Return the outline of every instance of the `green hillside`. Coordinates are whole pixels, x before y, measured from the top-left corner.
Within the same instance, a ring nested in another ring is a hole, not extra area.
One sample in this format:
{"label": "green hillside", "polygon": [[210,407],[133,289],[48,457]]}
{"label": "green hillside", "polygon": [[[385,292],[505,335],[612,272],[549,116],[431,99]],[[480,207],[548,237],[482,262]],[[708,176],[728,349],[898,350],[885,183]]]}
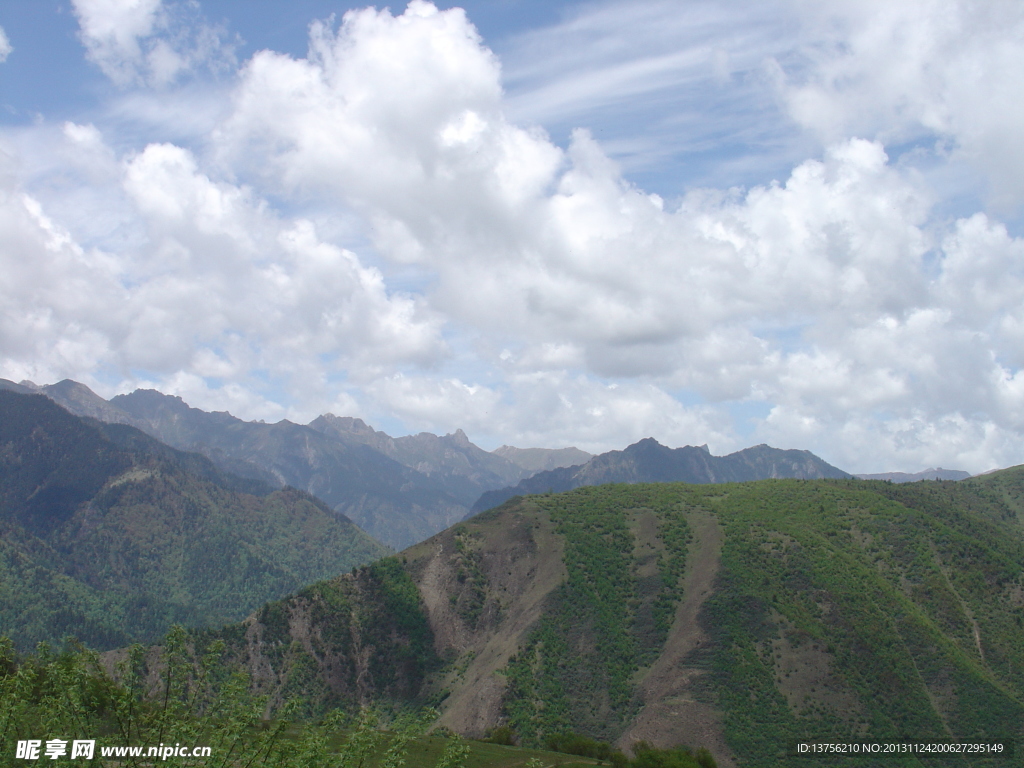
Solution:
{"label": "green hillside", "polygon": [[0,392],[0,631],[22,648],[72,635],[99,650],[159,638],[173,622],[198,627],[239,620],[264,602],[383,555],[387,550],[313,497],[290,488],[276,491],[259,483],[225,474],[203,457],[172,450],[129,426],[104,424],[73,416],[43,396]]}
{"label": "green hillside", "polygon": [[[1024,540],[1017,500],[1024,499],[1024,470],[1014,469],[964,483],[928,482],[906,485],[854,480],[775,480],[723,485],[610,485],[511,500],[385,561],[268,606],[244,624],[201,637],[222,637],[261,692],[279,701],[303,695],[309,711],[372,701],[437,705],[441,724],[474,738],[501,724],[509,726],[521,745],[540,746],[552,735],[572,731],[629,748],[633,742],[710,748],[720,766],[843,765],[844,761],[791,757],[797,740],[838,741],[969,740],[986,742],[1024,737]],[[878,765],[988,765],[979,759],[878,759]],[[1024,765],[1020,754],[997,765]],[[861,757],[849,765],[875,764]]]}

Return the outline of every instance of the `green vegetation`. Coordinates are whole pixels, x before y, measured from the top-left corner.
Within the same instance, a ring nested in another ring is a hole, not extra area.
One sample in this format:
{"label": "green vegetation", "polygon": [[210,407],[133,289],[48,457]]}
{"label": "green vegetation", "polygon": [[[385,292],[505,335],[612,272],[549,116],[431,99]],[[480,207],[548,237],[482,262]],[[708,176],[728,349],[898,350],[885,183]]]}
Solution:
{"label": "green vegetation", "polygon": [[[16,658],[8,648],[4,686],[36,675],[22,687],[4,727],[16,728],[46,715],[46,679],[82,680],[74,707],[94,714],[112,736],[125,701],[140,718],[156,711],[131,680],[155,681],[165,668],[185,665],[202,727],[221,727],[218,691],[244,691],[252,713],[309,724],[278,735],[292,746],[305,738],[340,739],[317,723],[370,702],[393,719],[430,701],[444,708],[453,728],[492,727],[489,744],[406,738],[409,765],[523,766],[528,761],[608,761],[637,768],[703,768],[714,763],[706,748],[727,751],[745,768],[863,765],[911,766],[991,764],[976,758],[818,760],[789,756],[797,741],[1012,740],[1024,745],[1024,468],[957,483],[927,482],[905,485],[848,479],[707,485],[610,485],[517,499],[454,528],[439,540],[323,581],[263,607],[247,622],[191,634],[179,643],[181,660],[164,666],[137,650],[116,683],[105,681],[84,651]],[[134,459],[94,489],[80,473],[60,491],[59,478],[18,476],[36,460],[15,462],[2,455],[13,488],[52,487],[48,499],[84,497],[46,536],[25,496],[0,539],[0,615],[6,626],[77,629],[112,645],[127,617],[149,631],[177,615],[168,606],[188,606],[190,620],[202,620],[199,610],[225,609],[233,594],[256,600],[258,582],[283,586],[300,573],[298,564],[282,565],[273,547],[316,546],[298,559],[327,568],[332,550],[315,502],[289,490],[277,496],[239,493],[156,455]],[[631,733],[655,733],[665,750],[635,744],[631,760],[609,747]],[[694,752],[671,742],[673,735],[709,733],[713,741]],[[466,711],[481,680],[491,708],[486,715]],[[240,744],[254,744],[274,727],[255,718]],[[52,445],[39,438],[18,456],[50,455]],[[205,668],[201,648],[225,648],[217,665]],[[390,761],[381,740],[366,766]],[[1024,752],[995,764],[1024,766]],[[31,603],[44,590],[62,600]],[[676,729],[675,709],[691,719]],[[91,580],[81,577],[86,562],[94,562]],[[234,527],[256,534],[232,539]],[[541,746],[564,750],[555,760]],[[193,599],[204,589],[210,604]]]}
{"label": "green vegetation", "polygon": [[418,696],[426,676],[442,664],[434,649],[434,635],[423,608],[419,592],[398,558],[390,557],[325,582],[316,583],[288,599],[268,603],[256,613],[254,623],[194,632],[194,648],[220,642],[227,648],[226,663],[250,672],[255,690],[267,697],[270,709],[275,711],[287,701],[304,717],[315,717],[335,708],[351,708],[371,699],[385,708],[409,703],[422,704]]}
{"label": "green vegetation", "polygon": [[0,391],[0,620],[0,629],[22,650],[72,634],[93,648],[108,649],[136,642],[154,642],[174,623],[201,627],[239,620],[259,605],[383,555],[387,550],[309,495],[290,488],[279,491],[220,472],[202,456],[178,452],[127,426],[102,424],[72,416],[46,398]]}
{"label": "green vegetation", "polygon": [[[695,679],[689,693],[722,713],[725,740],[744,766],[815,765],[815,760],[787,758],[787,750],[798,740],[1018,740],[1024,736],[1024,539],[1021,535],[1024,471],[1013,470],[960,484],[927,482],[907,485],[852,480],[780,481],[718,485],[605,486],[524,499],[549,514],[565,541],[566,582],[551,595],[544,614],[505,671],[509,683],[504,704],[509,723],[526,743],[541,744],[546,737],[573,730],[604,741],[616,738],[638,709],[636,682],[645,667],[662,652],[667,628],[679,599],[690,537],[685,517],[696,509],[712,515],[724,532],[717,586],[703,604],[699,622],[709,638],[685,660]],[[630,526],[643,509],[658,515],[658,579],[643,578],[643,553]],[[970,760],[886,760],[885,765],[970,765]]]}
{"label": "green vegetation", "polygon": [[[557,764],[565,768],[595,765],[595,760],[571,760],[546,752],[465,740],[450,733],[423,734],[437,713],[424,709],[388,717],[370,708],[334,709],[315,719],[301,717],[302,703],[289,701],[271,721],[264,718],[267,698],[253,695],[245,674],[225,663],[223,644],[215,642],[197,659],[191,647],[194,638],[177,626],[167,636],[158,659],[137,644],[124,652],[113,675],[106,673],[97,654],[74,643],[57,652],[43,643],[34,654],[18,654],[8,639],[0,637],[0,767],[26,765],[15,753],[18,740],[59,738],[67,742],[67,753],[60,758],[60,765],[138,768],[155,764],[146,754],[103,756],[102,748],[173,745],[210,747],[210,757],[172,757],[167,764],[213,768],[256,765],[280,768],[514,768]],[[70,758],[71,744],[75,739],[96,740],[93,758]]]}
{"label": "green vegetation", "polygon": [[616,749],[606,742],[600,742],[580,734],[569,732],[548,736],[545,740],[545,746],[553,751],[595,759],[609,763],[616,768],[717,768],[717,764],[710,752],[702,747],[695,753],[686,747],[677,747],[665,749],[656,748],[643,741],[635,743],[632,748],[636,756],[631,760],[621,751]]}
{"label": "green vegetation", "polygon": [[640,742],[634,745],[635,759],[629,762],[630,768],[716,768],[717,764],[710,752],[705,748],[698,749],[695,753],[686,748],[659,749],[651,746],[645,742]]}
{"label": "green vegetation", "polygon": [[[663,486],[608,486],[581,488],[561,495],[530,497],[554,521],[556,532],[564,537],[567,581],[553,594],[549,608],[507,668],[508,690],[504,706],[511,725],[527,744],[539,744],[550,735],[574,730],[608,740],[621,731],[637,709],[632,679],[643,663],[651,661],[664,642],[673,608],[679,596],[679,579],[685,567],[687,525],[677,497]],[[641,581],[630,523],[644,512],[658,515],[658,540],[666,544],[655,572]]]}
{"label": "green vegetation", "polygon": [[455,533],[456,554],[454,564],[456,568],[457,580],[468,588],[452,594],[451,599],[458,615],[472,630],[476,628],[486,602],[487,590],[487,579],[481,568],[480,555],[473,548],[471,537],[466,531],[465,526],[456,526]]}
{"label": "green vegetation", "polygon": [[[413,750],[417,755],[412,765],[464,768],[470,748],[458,737],[430,740],[437,750],[421,748],[421,735],[436,713],[421,712],[393,718],[385,724],[373,710],[333,711],[318,720],[296,721],[297,707],[287,703],[272,721],[262,719],[267,699],[253,696],[245,675],[222,666],[223,644],[214,644],[195,664],[186,632],[178,626],[167,635],[159,661],[149,670],[144,647],[129,648],[113,677],[105,673],[95,653],[74,645],[56,653],[43,643],[35,655],[18,655],[7,638],[0,639],[0,740],[3,744],[0,766],[25,765],[15,754],[18,740],[58,738],[68,743],[60,764],[141,767],[155,763],[147,754],[103,756],[102,748],[169,745],[210,747],[210,757],[173,757],[173,764],[220,767],[257,765],[284,768],[347,768],[351,767],[400,768]],[[97,742],[92,759],[70,757],[70,745],[77,739]],[[437,760],[425,762],[431,751],[440,751]]]}
{"label": "green vegetation", "polygon": [[[961,738],[981,741],[1021,737],[1023,680],[1012,666],[1024,650],[1024,633],[1006,614],[1003,594],[1011,584],[1021,584],[1024,550],[1020,537],[970,511],[977,503],[968,489],[946,488],[934,495],[934,483],[911,488],[854,481],[770,481],[711,489],[678,488],[681,495],[715,513],[726,531],[719,591],[705,603],[702,623],[715,641],[703,662],[710,671],[705,695],[724,711],[727,740],[746,765],[780,766],[785,745],[798,739],[839,741]],[[802,683],[787,679],[790,669],[820,667],[818,678]]]}

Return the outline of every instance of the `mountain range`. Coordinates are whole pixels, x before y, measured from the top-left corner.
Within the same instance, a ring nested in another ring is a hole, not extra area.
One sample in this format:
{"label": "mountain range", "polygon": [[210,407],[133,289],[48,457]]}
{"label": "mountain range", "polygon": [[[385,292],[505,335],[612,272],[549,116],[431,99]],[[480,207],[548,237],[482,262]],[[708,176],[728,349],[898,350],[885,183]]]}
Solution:
{"label": "mountain range", "polygon": [[[280,487],[289,485],[315,495],[332,509],[344,515],[380,541],[398,550],[417,542],[473,514],[496,505],[513,496],[613,482],[732,482],[781,477],[808,479],[849,476],[807,451],[779,450],[763,444],[724,456],[712,456],[706,446],[670,449],[649,438],[623,449],[595,456],[576,448],[549,449],[503,446],[489,453],[473,444],[462,430],[443,436],[425,433],[394,438],[356,418],[323,414],[305,426],[285,420],[272,424],[243,421],[226,412],[208,412],[188,406],[181,398],[143,389],[105,400],[80,383],[68,380],[46,386],[0,380],[0,389],[43,394],[75,414],[135,427],[176,449],[202,453],[224,471]],[[939,469],[912,474],[894,472],[860,477],[906,483],[924,479],[963,479],[967,472]]]}
{"label": "mountain range", "polygon": [[482,492],[513,483],[534,472],[528,466],[557,466],[560,462],[586,460],[591,455],[573,448],[557,450],[508,448],[503,454],[487,452],[471,443],[461,429],[444,437],[426,433],[395,438],[374,430],[359,419],[324,414],[306,426],[283,420],[274,424],[244,421],[224,412],[207,412],[188,406],[181,398],[146,389],[104,400],[82,384],[67,380],[48,386],[0,381],[0,388],[44,394],[73,413],[107,422],[131,425],[177,449],[202,453],[225,471],[281,487],[289,485],[315,495],[335,511],[345,515],[378,540],[399,549],[426,538],[465,517]]}
{"label": "mountain range", "polygon": [[392,438],[357,418],[323,414],[305,426],[285,420],[272,424],[244,421],[224,412],[208,412],[188,406],[181,398],[143,389],[105,400],[82,384],[68,380],[40,387],[28,382],[17,384],[0,380],[0,387],[43,394],[78,415],[134,426],[176,449],[202,453],[224,471],[277,486],[293,486],[314,495],[385,544],[399,550],[514,496],[614,482],[666,482],[723,483],[781,477],[807,479],[849,476],[807,451],[783,450],[761,445],[723,456],[713,456],[705,446],[670,449],[649,438],[623,449],[595,456],[575,448],[551,449],[503,446],[490,453],[473,444],[462,430],[443,436],[426,433]]}
{"label": "mountain range", "polygon": [[951,480],[956,481],[967,479],[972,474],[961,470],[951,470],[940,468],[930,468],[916,473],[894,472],[867,474],[857,474],[856,477],[863,479],[887,480],[891,482],[900,483],[918,482],[924,480]]}
{"label": "mountain range", "polygon": [[592,458],[584,464],[539,472],[513,486],[484,493],[472,508],[475,513],[497,506],[513,496],[552,492],[561,492],[584,486],[618,483],[683,482],[698,484],[747,481],[774,478],[818,479],[825,478],[845,478],[850,476],[807,451],[777,449],[763,444],[720,457],[711,455],[706,446],[671,449],[662,445],[652,438],[646,438],[620,451],[611,451]]}
{"label": "mountain range", "polygon": [[[787,753],[794,742],[1024,739],[1024,466],[963,480],[898,483],[854,479],[810,453],[757,446],[718,458],[704,446],[670,449],[650,439],[602,455],[504,448],[488,454],[460,433],[392,438],[357,419],[324,415],[307,425],[246,423],[226,413],[207,413],[155,391],[139,391],[106,401],[74,381],[43,388],[0,381],[0,630],[23,648],[71,633],[97,649],[156,640],[173,621],[191,626],[190,647],[198,654],[216,640],[226,649],[222,672],[244,670],[271,713],[295,697],[310,716],[339,705],[436,706],[440,725],[477,737],[501,726],[526,746],[572,731],[627,747],[636,742],[709,748],[721,766],[815,765]],[[394,557],[341,513],[345,504],[417,541]],[[468,513],[470,495],[488,484],[473,506],[486,510],[430,535],[445,503],[451,515]]]}
{"label": "mountain range", "polygon": [[214,625],[240,619],[264,602],[292,593],[303,586],[381,557],[389,550],[314,497],[291,487],[279,490],[260,481],[227,474],[202,455],[175,450],[130,426],[74,416],[44,396],[0,390],[0,632],[24,648],[72,635],[94,647],[105,648],[159,638],[173,622],[191,626]]}

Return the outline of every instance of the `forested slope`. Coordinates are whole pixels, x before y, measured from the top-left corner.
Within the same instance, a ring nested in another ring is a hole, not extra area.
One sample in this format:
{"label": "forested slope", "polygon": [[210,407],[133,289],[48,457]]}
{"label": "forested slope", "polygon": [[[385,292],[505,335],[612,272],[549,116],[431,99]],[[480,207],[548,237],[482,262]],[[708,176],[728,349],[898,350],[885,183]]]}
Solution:
{"label": "forested slope", "polygon": [[[817,761],[787,756],[795,740],[1024,739],[1024,557],[1020,511],[1010,503],[1024,499],[1024,471],[1015,469],[962,483],[894,484],[860,480],[779,480],[717,485],[610,485],[513,500],[405,551],[398,558],[317,586],[265,608],[240,625],[198,639],[225,638],[235,661],[248,668],[260,690],[281,701],[290,693],[306,695],[308,708],[372,701],[433,703],[441,709],[440,723],[472,736],[505,723],[528,745],[567,729],[628,746],[641,738],[663,747],[680,743],[711,748],[720,765],[811,766]],[[879,761],[880,765],[924,765],[911,758]],[[382,588],[386,593],[397,609],[380,612]],[[926,764],[987,765],[969,758]],[[1022,765],[1020,756],[999,764]]]}
{"label": "forested slope", "polygon": [[174,622],[200,626],[239,620],[263,602],[295,591],[307,584],[379,557],[388,550],[308,494],[289,488],[277,491],[261,483],[227,475],[202,456],[175,451],[131,427],[76,418],[45,397],[0,390],[0,634],[8,635],[23,649],[41,640],[56,641],[69,634],[101,650],[135,641],[155,641]]}

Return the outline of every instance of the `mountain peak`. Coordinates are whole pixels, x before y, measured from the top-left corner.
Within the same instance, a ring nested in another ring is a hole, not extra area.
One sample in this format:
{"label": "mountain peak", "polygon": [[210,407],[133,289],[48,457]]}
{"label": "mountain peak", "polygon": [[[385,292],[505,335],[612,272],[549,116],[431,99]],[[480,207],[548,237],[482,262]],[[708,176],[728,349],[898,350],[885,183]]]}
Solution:
{"label": "mountain peak", "polygon": [[330,413],[326,413],[313,420],[309,425],[317,429],[317,424],[328,424],[334,431],[362,435],[371,435],[375,433],[374,429],[365,423],[362,419],[355,417],[340,417]]}
{"label": "mountain peak", "polygon": [[640,440],[628,447],[630,448],[643,447],[666,447],[661,444],[653,437],[648,437]]}
{"label": "mountain peak", "polygon": [[469,439],[465,432],[460,428],[453,433],[450,433],[445,436],[451,438],[454,443],[461,446],[468,446],[471,444]]}

